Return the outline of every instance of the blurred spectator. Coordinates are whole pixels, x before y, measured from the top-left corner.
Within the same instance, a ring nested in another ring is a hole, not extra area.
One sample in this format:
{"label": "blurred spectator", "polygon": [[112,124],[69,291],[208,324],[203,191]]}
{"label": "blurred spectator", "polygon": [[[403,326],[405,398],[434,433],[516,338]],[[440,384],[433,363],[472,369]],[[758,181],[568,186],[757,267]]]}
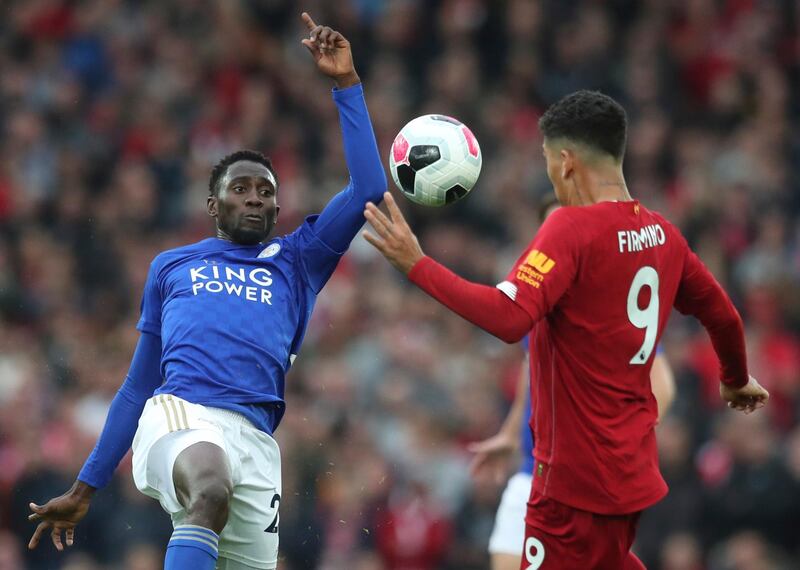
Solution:
{"label": "blurred spectator", "polygon": [[704,566],[702,559],[702,550],[700,544],[692,535],[684,533],[676,533],[678,534],[667,535],[662,545],[660,556],[660,566],[661,570],[703,570]]}
{"label": "blurred spectator", "polygon": [[714,549],[710,557],[709,570],[787,570],[796,567],[785,555],[781,550],[770,544],[759,533],[752,531],[746,531],[734,535]]}

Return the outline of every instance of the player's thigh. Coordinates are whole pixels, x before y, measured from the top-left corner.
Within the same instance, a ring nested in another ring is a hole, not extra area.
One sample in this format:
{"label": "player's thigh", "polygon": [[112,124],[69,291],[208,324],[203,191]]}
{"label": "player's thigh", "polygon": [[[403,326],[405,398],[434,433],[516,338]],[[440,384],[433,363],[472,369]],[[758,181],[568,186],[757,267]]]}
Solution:
{"label": "player's thigh", "polygon": [[173,468],[178,457],[183,451],[197,443],[202,442],[212,443],[225,450],[225,444],[221,428],[209,417],[205,408],[173,397],[169,399],[164,395],[157,395],[146,402],[133,443],[133,472],[135,484],[141,492],[158,500],[166,511],[172,515],[174,520],[182,517],[184,509],[177,496],[173,479]]}
{"label": "player's thigh", "polygon": [[526,534],[521,566],[522,570],[571,570],[579,568],[583,570],[642,570],[637,564],[638,559],[629,552],[634,537],[638,514],[614,516],[604,516],[578,510],[532,492],[526,519]]}
{"label": "player's thigh", "polygon": [[175,461],[173,468],[173,479],[176,493],[180,503],[186,508],[192,500],[196,499],[200,493],[216,487],[231,490],[233,485],[230,467],[227,454],[224,449],[214,443],[205,441],[199,441],[181,451]]}
{"label": "player's thigh", "polygon": [[593,514],[578,510],[533,492],[527,508],[525,532],[520,569],[525,570],[572,570],[576,569],[589,570],[596,569],[596,564],[599,558],[597,554],[597,537],[593,535]]}
{"label": "player's thigh", "polygon": [[602,562],[599,566],[606,568],[619,568],[623,570],[644,570],[645,566],[630,550],[634,541],[640,513],[633,513],[628,515],[610,516],[596,516],[597,535],[604,537],[604,541],[607,546]]}
{"label": "player's thigh", "polygon": [[496,564],[493,561],[493,569],[506,568],[510,559],[515,560],[514,570],[519,567],[519,558],[522,551],[525,533],[525,518],[527,502],[530,493],[532,476],[526,473],[518,473],[510,478],[504,491],[496,514],[494,526],[489,542],[489,552],[492,556],[492,560],[504,561]]}
{"label": "player's thigh", "polygon": [[256,429],[244,427],[233,443],[236,464],[233,493],[231,498],[228,521],[220,537],[219,550],[221,557],[255,568],[272,570],[277,564],[280,525],[279,512],[281,496],[280,456],[277,444],[270,436]]}

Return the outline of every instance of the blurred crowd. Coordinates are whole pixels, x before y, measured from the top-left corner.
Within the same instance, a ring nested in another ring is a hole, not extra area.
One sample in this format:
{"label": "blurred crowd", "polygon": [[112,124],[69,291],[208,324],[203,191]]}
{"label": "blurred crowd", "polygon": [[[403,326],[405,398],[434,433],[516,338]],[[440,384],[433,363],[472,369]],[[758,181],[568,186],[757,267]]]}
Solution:
{"label": "blurred crowd", "polygon": [[[651,570],[786,570],[800,567],[800,4],[794,0],[218,0],[4,0],[0,5],[0,570],[152,570],[160,567],[171,524],[156,502],[139,494],[132,484],[129,457],[97,498],[69,553],[57,554],[49,542],[28,553],[28,501],[43,501],[68,489],[99,434],[111,399],[124,378],[135,343],[140,295],[150,260],[157,252],[209,236],[213,226],[204,209],[212,164],[232,149],[254,148],[271,156],[281,180],[279,232],[291,232],[305,215],[317,210],[348,181],[330,82],[318,74],[301,43],[303,9],[350,38],[383,156],[402,124],[421,113],[446,113],[467,122],[481,143],[485,165],[477,187],[463,202],[441,210],[402,203],[427,252],[466,277],[491,284],[499,281],[537,230],[536,207],[548,189],[536,120],[547,105],[577,88],[598,88],[622,101],[631,119],[625,172],[632,195],[677,224],[731,295],[745,320],[751,371],[773,394],[768,408],[749,416],[727,412],[716,395],[717,363],[705,333],[690,319],[674,316],[662,342],[679,384],[676,404],[659,427],[661,466],[672,492],[642,518],[636,550]],[[287,379],[287,414],[277,433],[284,457],[280,531],[282,570],[475,570],[488,568],[487,543],[502,483],[470,479],[467,444],[495,433],[510,404],[522,353],[473,328],[412,288],[359,237],[318,301],[305,345]]]}

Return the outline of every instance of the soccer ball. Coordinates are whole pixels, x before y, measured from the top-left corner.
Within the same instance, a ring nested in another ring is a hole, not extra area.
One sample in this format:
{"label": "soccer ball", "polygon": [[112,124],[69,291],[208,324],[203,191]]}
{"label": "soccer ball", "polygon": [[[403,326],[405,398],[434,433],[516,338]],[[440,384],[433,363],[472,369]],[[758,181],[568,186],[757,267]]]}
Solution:
{"label": "soccer ball", "polygon": [[403,127],[393,142],[389,157],[391,174],[397,186],[409,200],[425,206],[441,206],[450,204],[466,196],[476,182],[480,173],[482,162],[481,152],[476,138],[467,126],[448,116],[432,114],[415,118]]}

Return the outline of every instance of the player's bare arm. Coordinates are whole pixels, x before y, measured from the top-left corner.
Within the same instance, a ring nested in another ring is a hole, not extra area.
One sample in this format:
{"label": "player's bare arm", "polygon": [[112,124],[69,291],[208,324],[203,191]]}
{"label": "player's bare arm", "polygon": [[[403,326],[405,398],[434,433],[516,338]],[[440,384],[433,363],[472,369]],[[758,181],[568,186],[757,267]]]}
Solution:
{"label": "player's bare arm", "polygon": [[391,194],[387,191],[383,196],[389,212],[388,217],[373,203],[368,203],[364,212],[366,218],[378,236],[374,236],[368,232],[363,232],[364,238],[380,252],[393,266],[406,275],[411,271],[415,264],[423,258],[424,254],[415,235],[407,223]]}
{"label": "player's bare arm", "polygon": [[[52,541],[57,550],[63,551],[65,542],[67,546],[72,546],[74,538],[74,528],[84,517],[89,509],[91,499],[96,489],[80,481],[76,481],[70,490],[63,495],[52,499],[43,505],[29,504],[30,509],[34,512],[27,518],[32,521],[40,521],[28,545],[29,550],[36,548],[45,532],[49,529]],[[62,541],[62,534],[65,530],[65,541]]]}
{"label": "player's bare arm", "polygon": [[674,375],[667,359],[662,354],[657,354],[654,358],[650,374],[651,384],[651,388],[657,404],[659,421],[662,419],[671,406],[674,399],[676,390],[675,385]]}
{"label": "player's bare arm", "polygon": [[500,430],[493,436],[484,440],[470,444],[468,450],[476,454],[470,465],[471,474],[475,477],[491,476],[498,484],[507,476],[512,465],[513,460],[520,447],[520,431],[524,422],[530,418],[524,418],[525,402],[529,386],[529,367],[527,353],[521,368],[512,405]]}
{"label": "player's bare arm", "polygon": [[315,61],[319,70],[334,80],[338,89],[343,89],[360,83],[360,79],[355,70],[349,41],[340,33],[327,26],[317,25],[307,12],[303,12],[301,16],[309,32],[309,37],[302,40],[302,44],[308,49]]}

